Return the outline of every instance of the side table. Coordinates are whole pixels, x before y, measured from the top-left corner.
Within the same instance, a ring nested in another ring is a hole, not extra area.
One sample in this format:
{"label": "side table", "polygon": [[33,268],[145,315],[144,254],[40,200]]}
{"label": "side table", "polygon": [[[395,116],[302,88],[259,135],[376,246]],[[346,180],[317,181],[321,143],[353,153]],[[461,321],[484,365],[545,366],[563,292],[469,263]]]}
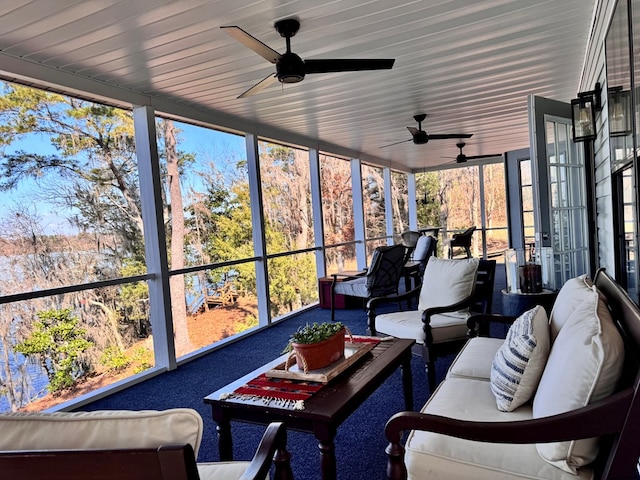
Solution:
{"label": "side table", "polygon": [[549,316],[553,305],[557,295],[556,291],[544,289],[540,292],[534,293],[525,293],[518,291],[507,291],[507,289],[502,289],[502,314],[516,317],[537,305],[544,307]]}

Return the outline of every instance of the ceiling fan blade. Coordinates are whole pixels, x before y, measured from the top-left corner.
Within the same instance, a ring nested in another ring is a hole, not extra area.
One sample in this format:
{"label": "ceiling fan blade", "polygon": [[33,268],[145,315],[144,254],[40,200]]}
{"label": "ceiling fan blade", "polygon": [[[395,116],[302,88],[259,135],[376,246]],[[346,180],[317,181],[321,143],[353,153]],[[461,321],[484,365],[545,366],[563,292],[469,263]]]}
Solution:
{"label": "ceiling fan blade", "polygon": [[271,63],[275,64],[280,59],[281,54],[271,48],[242,29],[236,26],[222,26],[221,28],[230,36],[264,58]]}
{"label": "ceiling fan blade", "polygon": [[472,134],[429,134],[429,140],[450,139],[471,138]]}
{"label": "ceiling fan blade", "polygon": [[467,159],[470,160],[488,158],[492,158],[502,156],[502,154],[488,154],[484,155],[480,155],[470,156],[466,156]]}
{"label": "ceiling fan blade", "polygon": [[304,60],[306,74],[325,73],[335,72],[354,71],[372,70],[391,69],[396,59],[323,59],[321,60]]}
{"label": "ceiling fan blade", "polygon": [[277,80],[275,73],[272,73],[237,97],[238,98],[242,98],[250,96],[259,92],[266,88],[272,84]]}
{"label": "ceiling fan blade", "polygon": [[410,140],[405,140],[393,143],[379,147],[380,148],[384,148],[395,145],[402,143],[404,143],[409,142],[414,140],[412,139],[408,139]]}
{"label": "ceiling fan blade", "polygon": [[407,127],[407,128],[413,137],[414,136],[420,131],[417,128],[413,127]]}

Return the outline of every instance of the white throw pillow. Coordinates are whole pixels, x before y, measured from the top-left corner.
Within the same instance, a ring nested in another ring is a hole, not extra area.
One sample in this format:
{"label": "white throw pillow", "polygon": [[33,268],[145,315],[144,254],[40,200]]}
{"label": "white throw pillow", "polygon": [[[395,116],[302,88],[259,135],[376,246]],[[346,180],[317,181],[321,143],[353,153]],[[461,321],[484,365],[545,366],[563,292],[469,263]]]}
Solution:
{"label": "white throw pillow", "polygon": [[598,296],[594,296],[592,290],[593,283],[585,274],[568,280],[562,287],[557,296],[549,317],[551,341],[554,341],[565,322],[567,321],[578,306],[585,308],[585,303],[590,303],[586,308],[590,310],[595,308]]}
{"label": "white throw pillow", "polygon": [[[437,257],[433,257],[428,262],[425,269],[418,305],[418,310],[423,311],[429,308],[451,305],[465,299],[472,293],[475,286],[477,269],[479,265],[479,259],[475,258],[465,259],[444,259]],[[466,313],[461,311],[461,315]]]}
{"label": "white throw pillow", "polygon": [[[614,323],[604,300],[595,286],[591,286],[591,297],[576,307],[564,324],[552,346],[546,366],[533,401],[533,418],[545,417],[577,409],[602,399],[613,393],[622,370],[625,354],[623,341]],[[568,472],[576,474],[578,467],[591,463],[598,455],[598,438],[571,441],[536,444],[537,450],[541,457],[550,463]]]}
{"label": "white throw pillow", "polygon": [[510,327],[503,345],[496,354],[492,365],[490,379],[491,390],[496,398],[497,410],[508,412],[513,411],[533,397],[545,367],[550,348],[548,320],[544,307],[537,306],[523,313]]}

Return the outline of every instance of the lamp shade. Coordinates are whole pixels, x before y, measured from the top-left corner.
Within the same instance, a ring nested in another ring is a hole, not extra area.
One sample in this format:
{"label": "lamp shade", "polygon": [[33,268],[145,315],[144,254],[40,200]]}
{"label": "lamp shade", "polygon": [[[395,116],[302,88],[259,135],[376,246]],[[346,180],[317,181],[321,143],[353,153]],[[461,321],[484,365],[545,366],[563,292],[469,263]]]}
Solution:
{"label": "lamp shade", "polygon": [[596,137],[595,110],[594,101],[591,96],[585,96],[571,100],[572,119],[573,129],[573,142],[581,142],[595,139]]}

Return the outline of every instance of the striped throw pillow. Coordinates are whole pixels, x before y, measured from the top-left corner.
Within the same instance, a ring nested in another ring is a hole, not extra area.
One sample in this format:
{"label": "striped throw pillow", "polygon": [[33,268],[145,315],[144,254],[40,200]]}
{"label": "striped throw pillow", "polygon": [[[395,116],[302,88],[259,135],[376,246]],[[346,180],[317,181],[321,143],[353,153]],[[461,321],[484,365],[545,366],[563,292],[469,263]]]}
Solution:
{"label": "striped throw pillow", "polygon": [[493,361],[490,378],[491,391],[495,395],[498,411],[512,411],[532,398],[543,373],[550,347],[548,319],[545,310],[541,306],[537,306],[532,309],[523,313],[511,326],[503,344],[496,354]]}

